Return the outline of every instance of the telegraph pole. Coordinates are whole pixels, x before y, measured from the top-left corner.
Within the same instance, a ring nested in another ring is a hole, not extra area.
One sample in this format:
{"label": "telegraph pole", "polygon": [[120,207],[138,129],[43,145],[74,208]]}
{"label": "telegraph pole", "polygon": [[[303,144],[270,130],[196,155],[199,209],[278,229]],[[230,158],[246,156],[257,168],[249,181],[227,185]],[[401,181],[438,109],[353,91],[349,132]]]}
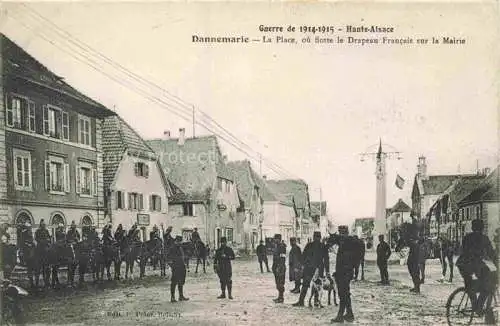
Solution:
{"label": "telegraph pole", "polygon": [[387,158],[395,158],[399,160],[401,159],[401,152],[397,151],[387,152],[383,151],[381,139],[380,138],[377,152],[367,152],[361,153],[361,161],[363,162],[367,156],[371,157],[376,159],[376,203],[374,227],[372,234],[373,240],[373,246],[375,249],[378,244],[378,235],[384,235],[387,240],[386,232],[387,234],[386,219],[386,165],[385,163]]}

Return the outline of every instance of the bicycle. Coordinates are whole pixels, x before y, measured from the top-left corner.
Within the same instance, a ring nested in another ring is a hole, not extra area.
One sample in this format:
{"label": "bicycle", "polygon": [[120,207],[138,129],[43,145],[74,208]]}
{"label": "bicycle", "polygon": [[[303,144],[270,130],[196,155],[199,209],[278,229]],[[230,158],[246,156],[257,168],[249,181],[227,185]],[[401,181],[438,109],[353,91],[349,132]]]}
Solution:
{"label": "bicycle", "polygon": [[[493,310],[498,304],[498,287],[495,283],[495,290],[490,292],[485,301],[482,308],[483,308],[484,313],[479,315],[473,311],[471,301],[466,291],[465,286],[461,286],[453,291],[448,298],[446,305],[446,313],[448,325],[452,326],[457,325],[470,325],[475,317],[484,317],[487,324],[496,324],[497,317]],[[479,283],[477,279],[474,279],[472,286],[477,296],[479,292]],[[455,305],[455,300],[458,301],[458,305]],[[495,305],[491,306],[494,301]]]}

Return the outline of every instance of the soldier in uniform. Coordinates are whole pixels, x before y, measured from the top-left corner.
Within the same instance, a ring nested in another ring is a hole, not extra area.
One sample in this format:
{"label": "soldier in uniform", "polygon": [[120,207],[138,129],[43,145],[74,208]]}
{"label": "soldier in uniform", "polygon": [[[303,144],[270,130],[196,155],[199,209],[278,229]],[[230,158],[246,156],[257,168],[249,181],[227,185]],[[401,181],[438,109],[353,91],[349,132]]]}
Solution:
{"label": "soldier in uniform", "polygon": [[26,265],[25,257],[26,257],[25,253],[26,247],[33,246],[34,244],[34,239],[31,224],[27,222],[26,221],[24,225],[20,225],[21,232],[20,233],[20,242],[21,246],[20,251],[20,260],[22,266]]}
{"label": "soldier in uniform", "polygon": [[[327,276],[330,280],[329,263],[329,255],[327,246],[321,242],[321,233],[317,231],[313,233],[313,241],[307,244],[303,251],[302,258],[304,266],[303,275],[303,281],[299,299],[298,302],[293,304],[293,306],[304,306],[304,301],[311,281],[317,268],[320,276],[320,277],[324,277],[326,271]],[[316,303],[319,298],[315,298]]]}
{"label": "soldier in uniform", "polygon": [[115,240],[119,243],[123,243],[122,242],[125,236],[125,230],[124,232],[122,224],[119,224],[115,232],[114,236]]}
{"label": "soldier in uniform", "polygon": [[273,257],[272,270],[275,277],[275,281],[278,292],[278,297],[272,301],[276,303],[284,303],[284,296],[283,298],[286,273],[286,246],[281,243],[281,234],[275,234],[274,237],[275,243],[275,247],[273,253]]}
{"label": "soldier in uniform", "polygon": [[195,243],[199,241],[201,241],[201,239],[196,227],[195,227],[191,235],[191,240],[194,244]]}
{"label": "soldier in uniform", "polygon": [[153,227],[152,231],[150,233],[150,240],[161,240],[161,239],[160,235],[159,230],[156,224]]}
{"label": "soldier in uniform", "polygon": [[[450,265],[449,266],[450,271],[450,275],[449,282],[451,283],[453,279],[454,271],[453,259],[454,253],[453,243],[448,239],[444,236],[441,240],[441,253],[442,271],[443,281],[446,276],[447,269],[447,265]],[[448,260],[448,264],[447,263]]]}
{"label": "soldier in uniform", "polygon": [[79,242],[80,240],[80,235],[76,227],[76,226],[74,219],[71,223],[70,229],[68,231],[66,237],[68,243]]}
{"label": "soldier in uniform", "polygon": [[99,241],[99,237],[97,232],[94,226],[92,226],[88,235],[88,240],[94,247]]}
{"label": "soldier in uniform", "polygon": [[335,277],[338,290],[339,299],[339,310],[336,318],[331,320],[332,323],[341,323],[345,321],[351,322],[354,321],[354,317],[352,309],[350,294],[350,283],[353,278],[353,274],[354,266],[359,263],[360,256],[359,251],[360,250],[358,241],[348,235],[348,227],[344,225],[338,227],[338,231],[340,237],[336,260],[336,270]]}
{"label": "soldier in uniform", "polygon": [[51,237],[48,230],[47,231],[46,225],[44,219],[41,219],[39,227],[36,231],[35,234],[35,240],[37,244],[37,247],[40,248],[43,246],[48,246],[51,240]]}
{"label": "soldier in uniform", "polygon": [[265,265],[268,273],[269,272],[270,272],[268,265],[267,252],[267,250],[264,244],[264,241],[261,240],[259,245],[257,246],[256,251],[260,268],[261,273],[263,273],[263,268],[262,264],[265,263]]}
{"label": "soldier in uniform", "polygon": [[389,285],[388,264],[388,260],[391,254],[391,249],[387,242],[384,241],[384,235],[378,235],[379,243],[376,250],[377,254],[377,264],[380,272],[381,280],[380,284],[385,285]]}
{"label": "soldier in uniform", "polygon": [[65,242],[66,238],[66,234],[64,229],[64,225],[63,224],[59,224],[55,232],[55,239],[58,244],[61,244]]}
{"label": "soldier in uniform", "polygon": [[134,242],[140,242],[139,230],[136,223],[134,223],[134,224],[130,230],[129,231],[127,236],[129,240],[129,242],[133,243]]}
{"label": "soldier in uniform", "polygon": [[171,302],[176,302],[175,295],[175,290],[178,286],[179,296],[179,301],[186,301],[190,299],[183,296],[183,287],[185,283],[186,275],[186,270],[184,254],[181,244],[182,244],[182,236],[176,236],[174,244],[170,247],[168,253],[170,266],[172,270],[171,283]]}
{"label": "soldier in uniform", "polygon": [[214,259],[214,270],[217,274],[219,278],[221,287],[221,294],[218,299],[226,298],[225,293],[226,286],[228,293],[228,298],[233,300],[232,293],[232,271],[231,260],[235,260],[235,255],[233,249],[227,246],[227,241],[226,237],[221,237],[220,241],[222,245],[216,251]]}
{"label": "soldier in uniform", "polygon": [[290,238],[291,249],[289,253],[289,279],[291,282],[295,282],[295,287],[291,291],[293,294],[300,293],[301,280],[302,276],[302,253],[300,248],[297,244],[295,237]]}
{"label": "soldier in uniform", "polygon": [[113,244],[115,240],[114,239],[112,235],[112,229],[111,231],[112,226],[109,224],[105,226],[102,231],[102,236],[103,244],[108,246]]}

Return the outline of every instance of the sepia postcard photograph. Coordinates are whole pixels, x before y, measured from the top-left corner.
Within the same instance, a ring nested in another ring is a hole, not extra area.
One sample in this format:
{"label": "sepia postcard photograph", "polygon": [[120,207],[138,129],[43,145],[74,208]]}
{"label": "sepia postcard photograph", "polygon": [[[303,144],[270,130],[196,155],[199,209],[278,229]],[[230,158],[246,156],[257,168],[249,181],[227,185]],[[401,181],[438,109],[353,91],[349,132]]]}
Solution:
{"label": "sepia postcard photograph", "polygon": [[0,1],[0,255],[1,325],[381,325],[498,325],[500,300],[498,264],[500,253],[500,118],[500,4],[496,1],[392,1]]}

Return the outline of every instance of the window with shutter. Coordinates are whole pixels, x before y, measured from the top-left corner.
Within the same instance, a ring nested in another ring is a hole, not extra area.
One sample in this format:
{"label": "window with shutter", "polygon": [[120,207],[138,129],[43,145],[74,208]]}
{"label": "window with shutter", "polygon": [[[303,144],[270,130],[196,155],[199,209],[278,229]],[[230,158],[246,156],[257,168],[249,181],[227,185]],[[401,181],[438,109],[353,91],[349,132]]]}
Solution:
{"label": "window with shutter", "polygon": [[116,191],[115,194],[115,209],[119,209],[123,208],[122,205],[122,201],[121,203],[122,198],[121,191]]}
{"label": "window with shutter", "polygon": [[134,165],[134,174],[135,176],[139,176],[139,162],[136,162]]}
{"label": "window with shutter", "polygon": [[47,136],[49,135],[49,111],[47,105],[43,105],[42,110],[43,108],[43,134]]}
{"label": "window with shutter", "polygon": [[128,202],[129,210],[135,209],[134,208],[134,198],[133,193],[129,193],[128,196]]}
{"label": "window with shutter", "polygon": [[125,196],[125,192],[121,192],[121,206],[122,204],[121,208],[124,209],[126,209],[126,205],[125,198],[126,198]]}
{"label": "window with shutter", "polygon": [[63,140],[69,140],[69,116],[67,112],[63,112],[62,115],[62,136]]}
{"label": "window with shutter", "polygon": [[30,132],[34,132],[36,131],[36,127],[35,122],[36,122],[35,115],[35,103],[32,101],[28,101],[28,120],[29,130]]}
{"label": "window with shutter", "polygon": [[28,191],[32,191],[32,182],[31,159],[31,153],[28,151],[17,149],[13,149],[14,165],[14,170],[13,168],[14,176],[15,190]]}
{"label": "window with shutter", "polygon": [[92,194],[93,196],[97,196],[97,173],[96,169],[91,169],[92,174],[91,177]]}
{"label": "window with shutter", "polygon": [[150,195],[149,198],[149,211],[153,211],[155,210],[154,201],[154,195]]}
{"label": "window with shutter", "polygon": [[51,175],[50,162],[49,160],[45,160],[45,187],[47,191],[50,191],[51,181]]}
{"label": "window with shutter", "polygon": [[64,164],[64,190],[67,194],[68,193],[70,192],[70,179],[69,164]]}
{"label": "window with shutter", "polygon": [[161,211],[161,197],[159,196],[157,196],[157,200],[158,202],[156,207],[158,211]]}
{"label": "window with shutter", "polygon": [[75,179],[76,193],[79,194],[80,194],[81,190],[80,177],[80,167],[78,163],[75,168]]}
{"label": "window with shutter", "polygon": [[144,175],[147,179],[149,176],[149,164],[145,163],[147,164],[144,164]]}
{"label": "window with shutter", "polygon": [[142,210],[144,209],[143,202],[143,194],[138,194],[138,200],[139,204],[138,206],[138,210]]}
{"label": "window with shutter", "polygon": [[9,94],[6,98],[6,109],[7,107],[6,114],[6,123],[8,127],[13,127],[13,122],[14,118],[13,115],[13,111],[11,101],[11,97]]}

